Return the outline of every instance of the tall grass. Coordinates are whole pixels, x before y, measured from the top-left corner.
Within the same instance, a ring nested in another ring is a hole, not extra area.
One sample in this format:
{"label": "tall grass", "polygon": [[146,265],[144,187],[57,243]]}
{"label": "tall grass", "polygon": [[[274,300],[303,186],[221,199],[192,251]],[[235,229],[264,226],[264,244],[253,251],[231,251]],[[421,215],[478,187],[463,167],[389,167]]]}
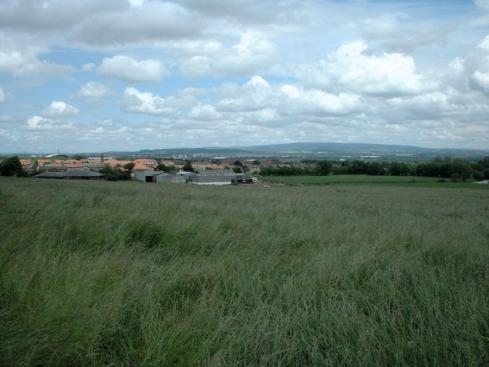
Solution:
{"label": "tall grass", "polygon": [[1,179],[0,190],[0,366],[428,366],[480,366],[489,365],[489,198],[485,190],[467,190],[378,186],[263,187],[201,187],[182,185]]}
{"label": "tall grass", "polygon": [[341,175],[319,176],[304,176],[298,175],[296,176],[264,176],[262,180],[275,183],[281,183],[291,185],[320,185],[343,184],[356,184],[369,185],[373,184],[377,185],[381,184],[390,185],[425,187],[431,187],[465,189],[470,188],[470,189],[489,190],[489,185],[480,184],[476,184],[470,181],[462,182],[456,182],[442,178],[414,176],[385,176],[363,175]]}

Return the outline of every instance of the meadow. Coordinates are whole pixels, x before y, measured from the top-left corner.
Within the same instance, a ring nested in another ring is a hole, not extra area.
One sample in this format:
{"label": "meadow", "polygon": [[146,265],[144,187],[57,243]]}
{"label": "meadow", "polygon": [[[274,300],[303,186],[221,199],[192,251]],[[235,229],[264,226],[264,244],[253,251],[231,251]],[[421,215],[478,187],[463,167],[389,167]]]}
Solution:
{"label": "meadow", "polygon": [[380,185],[384,184],[389,185],[409,186],[428,187],[451,188],[489,189],[489,185],[475,184],[469,181],[463,182],[453,182],[448,179],[442,180],[435,177],[402,176],[348,175],[311,176],[303,175],[298,175],[296,176],[265,176],[261,178],[265,181],[275,183],[281,183],[289,185],[318,185],[355,184],[368,185],[372,184],[376,185]]}
{"label": "meadow", "polygon": [[11,178],[0,181],[0,366],[489,366],[489,191],[485,190],[376,184],[363,185],[202,187],[186,185],[125,182],[90,182]]}

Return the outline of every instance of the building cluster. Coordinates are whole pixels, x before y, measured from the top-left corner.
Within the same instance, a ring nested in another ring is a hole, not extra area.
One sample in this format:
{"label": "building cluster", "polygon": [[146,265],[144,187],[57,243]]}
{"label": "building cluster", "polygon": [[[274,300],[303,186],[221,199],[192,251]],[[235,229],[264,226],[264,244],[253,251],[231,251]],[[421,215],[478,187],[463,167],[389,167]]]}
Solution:
{"label": "building cluster", "polygon": [[247,160],[239,161],[238,167],[236,159],[226,158],[196,161],[192,162],[192,171],[185,170],[186,161],[179,159],[167,159],[159,160],[146,158],[130,159],[118,159],[111,157],[82,157],[77,158],[59,155],[47,157],[34,157],[30,159],[20,159],[24,170],[39,178],[68,179],[102,179],[109,168],[127,173],[128,177],[134,180],[150,183],[188,183],[200,185],[220,185],[246,183],[252,183],[251,173],[258,171],[261,163],[255,160]]}
{"label": "building cluster", "polygon": [[169,173],[161,171],[134,171],[134,179],[144,182],[157,183],[188,183],[200,185],[216,185],[239,184],[244,184],[253,183],[253,180],[249,173],[237,173],[229,169],[214,169],[212,170],[205,170],[198,172],[180,171],[176,173]]}
{"label": "building cluster", "polygon": [[118,160],[113,158],[93,157],[78,159],[69,158],[64,156],[58,156],[50,158],[45,157],[41,158],[21,159],[21,164],[26,172],[43,171],[63,171],[69,169],[88,169],[96,171],[101,171],[104,167],[109,166],[113,168],[123,167],[126,163],[134,163],[134,169],[142,170],[151,169],[155,169],[158,163],[153,159]]}

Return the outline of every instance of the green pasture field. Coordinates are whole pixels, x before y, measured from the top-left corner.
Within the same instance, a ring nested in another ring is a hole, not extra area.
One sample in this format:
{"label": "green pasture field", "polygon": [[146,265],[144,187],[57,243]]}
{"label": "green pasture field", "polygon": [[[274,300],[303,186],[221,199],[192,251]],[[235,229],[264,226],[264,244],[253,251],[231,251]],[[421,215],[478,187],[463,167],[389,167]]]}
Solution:
{"label": "green pasture field", "polygon": [[0,178],[0,366],[489,366],[489,198],[487,190],[448,189],[402,185],[247,186],[213,187],[167,184]]}
{"label": "green pasture field", "polygon": [[328,176],[265,176],[261,178],[263,181],[277,183],[281,183],[289,185],[319,185],[342,184],[373,184],[404,185],[426,187],[455,188],[465,188],[488,189],[489,185],[475,184],[471,182],[452,182],[449,180],[442,181],[438,178],[428,177],[402,176],[381,176],[359,175],[332,175]]}

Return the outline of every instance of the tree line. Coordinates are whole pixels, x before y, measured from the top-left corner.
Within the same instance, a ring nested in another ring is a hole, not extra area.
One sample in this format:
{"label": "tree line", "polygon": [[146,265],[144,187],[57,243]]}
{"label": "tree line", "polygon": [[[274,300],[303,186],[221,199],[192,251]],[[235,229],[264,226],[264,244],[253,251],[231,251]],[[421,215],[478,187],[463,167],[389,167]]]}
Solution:
{"label": "tree line", "polygon": [[489,179],[489,156],[480,161],[473,163],[460,159],[436,159],[431,162],[426,163],[378,162],[373,162],[357,160],[338,161],[334,162],[328,161],[312,161],[314,160],[303,161],[299,164],[292,164],[263,167],[260,170],[260,175],[265,176],[331,175],[381,175],[404,176],[438,177],[442,179],[448,179],[465,181],[471,179],[480,180]]}

